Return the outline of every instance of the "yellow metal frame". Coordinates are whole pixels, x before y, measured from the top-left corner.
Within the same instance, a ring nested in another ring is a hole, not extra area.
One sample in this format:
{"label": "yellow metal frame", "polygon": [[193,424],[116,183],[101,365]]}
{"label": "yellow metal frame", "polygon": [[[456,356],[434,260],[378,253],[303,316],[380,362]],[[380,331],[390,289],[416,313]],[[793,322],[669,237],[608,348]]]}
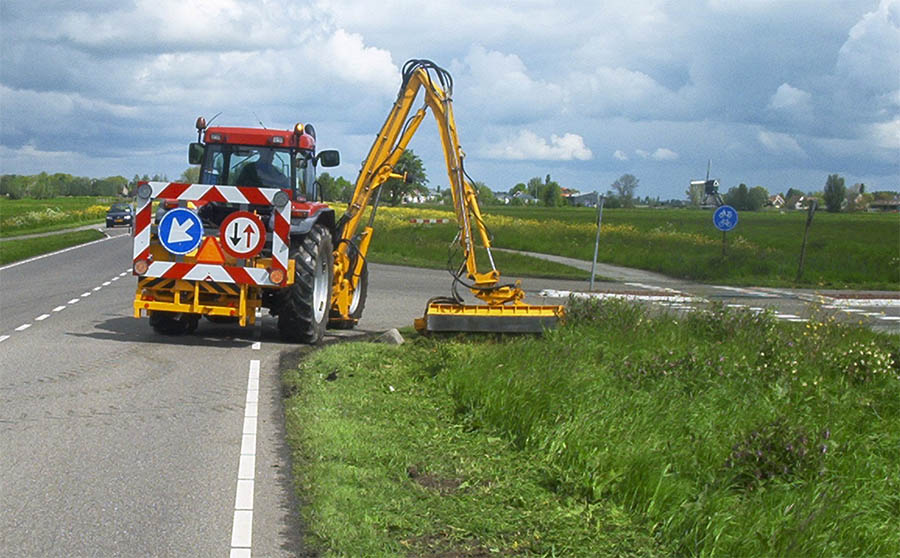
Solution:
{"label": "yellow metal frame", "polygon": [[[134,317],[138,318],[155,311],[229,317],[236,317],[241,326],[254,325],[256,318],[256,309],[261,307],[264,287],[254,285],[197,281],[176,279],[140,277],[138,283],[133,304]],[[288,270],[286,286],[293,283],[295,262],[291,259]],[[270,260],[266,258],[257,262],[255,267],[264,267]]]}

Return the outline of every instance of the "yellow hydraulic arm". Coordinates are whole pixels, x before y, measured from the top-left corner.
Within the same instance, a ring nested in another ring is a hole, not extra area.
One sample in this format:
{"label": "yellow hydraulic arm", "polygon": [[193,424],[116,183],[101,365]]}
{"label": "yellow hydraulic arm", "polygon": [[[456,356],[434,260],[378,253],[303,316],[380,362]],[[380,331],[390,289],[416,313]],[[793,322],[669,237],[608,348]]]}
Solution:
{"label": "yellow hydraulic arm", "polygon": [[[350,306],[361,275],[369,245],[380,186],[390,178],[405,178],[395,171],[395,166],[430,108],[434,115],[442,143],[456,218],[459,226],[458,241],[465,257],[453,281],[462,283],[489,306],[466,306],[458,296],[429,304],[421,329],[436,329],[424,326],[429,316],[466,315],[464,320],[444,329],[486,331],[535,331],[552,324],[563,314],[560,306],[530,306],[520,302],[525,294],[518,285],[498,285],[500,274],[495,265],[491,251],[491,241],[477,202],[477,192],[467,178],[464,168],[464,153],[460,147],[452,107],[452,79],[447,71],[426,60],[410,60],[404,65],[402,85],[391,111],[363,163],[350,204],[337,226],[334,287],[332,302],[332,317],[340,316],[339,321],[348,319]],[[477,268],[475,234],[487,254],[490,270],[481,273]],[[371,205],[373,209],[368,224],[357,234],[364,212]],[[424,94],[424,104],[410,117],[413,105],[421,90]],[[503,322],[534,322],[534,326],[506,326]],[[464,270],[467,282],[459,279]],[[436,321],[449,321],[439,317]],[[473,327],[472,320],[479,323]]]}

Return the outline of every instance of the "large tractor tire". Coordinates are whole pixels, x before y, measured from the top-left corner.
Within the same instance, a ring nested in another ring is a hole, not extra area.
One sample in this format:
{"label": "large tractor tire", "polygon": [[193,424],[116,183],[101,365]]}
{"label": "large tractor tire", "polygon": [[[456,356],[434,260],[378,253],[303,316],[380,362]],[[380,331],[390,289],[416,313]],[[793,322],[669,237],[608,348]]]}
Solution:
{"label": "large tractor tire", "polygon": [[291,257],[295,263],[295,271],[294,284],[276,293],[275,302],[278,318],[278,328],[282,338],[287,341],[315,344],[320,342],[324,336],[328,320],[331,303],[333,271],[333,254],[331,237],[328,231],[320,225],[314,225],[310,232],[291,249]]}
{"label": "large tractor tire", "polygon": [[188,333],[192,333],[197,329],[199,317],[188,314],[160,311],[153,311],[149,318],[150,326],[158,333],[164,335],[180,335]]}
{"label": "large tractor tire", "polygon": [[367,264],[364,263],[359,279],[357,288],[354,292],[348,312],[350,319],[345,320],[341,319],[337,313],[332,314],[333,318],[331,322],[331,326],[336,329],[342,329],[344,330],[353,329],[362,315],[365,305],[367,296],[368,276]]}

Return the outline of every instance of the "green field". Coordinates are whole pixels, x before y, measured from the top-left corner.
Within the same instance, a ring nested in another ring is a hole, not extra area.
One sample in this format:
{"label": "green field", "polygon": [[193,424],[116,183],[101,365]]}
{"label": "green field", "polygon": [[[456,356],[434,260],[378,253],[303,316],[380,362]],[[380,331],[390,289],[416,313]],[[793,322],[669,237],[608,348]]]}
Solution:
{"label": "green field", "polygon": [[294,472],[309,540],[326,556],[898,556],[900,549],[900,357],[895,338],[837,324],[828,318],[803,324],[781,323],[769,315],[714,307],[684,316],[651,315],[640,306],[619,302],[571,303],[568,324],[541,337],[412,337],[401,347],[357,342],[327,347],[284,374],[288,439],[293,448]]}
{"label": "green field", "polygon": [[62,197],[47,199],[25,199],[11,200],[5,197],[0,197],[0,237],[6,237],[59,230],[86,224],[102,222],[110,205],[119,199],[106,197]]}
{"label": "green field", "polygon": [[[726,235],[726,251],[722,256],[722,234],[713,227],[710,211],[692,210],[617,209],[604,211],[598,258],[601,262],[649,270],[672,276],[699,281],[743,285],[837,288],[900,289],[900,214],[841,214],[817,213],[810,228],[803,275],[797,282],[798,265],[806,216],[805,212],[742,212],[737,228]],[[494,245],[498,247],[560,255],[586,260],[592,260],[596,230],[596,211],[588,208],[490,207],[485,208],[485,222],[494,236]],[[445,267],[448,259],[448,245],[455,235],[456,225],[414,225],[407,222],[410,217],[453,217],[451,212],[439,209],[383,208],[379,210],[370,256],[375,261]],[[516,275],[508,270],[498,263],[501,272]]]}

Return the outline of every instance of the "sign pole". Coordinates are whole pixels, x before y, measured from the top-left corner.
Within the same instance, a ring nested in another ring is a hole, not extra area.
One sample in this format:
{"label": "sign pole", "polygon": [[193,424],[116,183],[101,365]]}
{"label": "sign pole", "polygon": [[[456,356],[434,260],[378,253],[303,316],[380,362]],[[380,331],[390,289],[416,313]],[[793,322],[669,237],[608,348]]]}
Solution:
{"label": "sign pole", "polygon": [[726,239],[727,231],[721,231],[723,232],[722,237],[722,258],[726,257]]}
{"label": "sign pole", "polygon": [[817,200],[813,199],[809,205],[807,218],[803,238],[796,280],[798,283],[801,279],[804,265],[805,253],[807,242],[808,232],[815,212],[817,207]]}
{"label": "sign pole", "polygon": [[598,254],[602,217],[602,211],[605,200],[605,196],[601,196],[597,192],[597,205],[598,209],[597,220],[597,230],[590,279],[590,291],[593,291],[594,287],[594,280]]}

